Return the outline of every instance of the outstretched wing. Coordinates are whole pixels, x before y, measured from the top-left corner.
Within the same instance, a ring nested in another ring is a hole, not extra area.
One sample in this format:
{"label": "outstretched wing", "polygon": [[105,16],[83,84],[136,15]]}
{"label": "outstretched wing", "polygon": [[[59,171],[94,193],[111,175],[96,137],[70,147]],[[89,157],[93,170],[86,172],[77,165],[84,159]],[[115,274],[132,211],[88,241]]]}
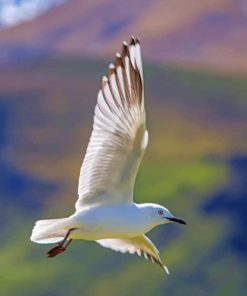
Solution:
{"label": "outstretched wing", "polygon": [[158,250],[155,246],[150,239],[148,239],[144,234],[143,236],[131,238],[129,239],[107,239],[97,240],[98,243],[104,247],[109,248],[115,251],[118,251],[124,253],[136,254],[140,256],[142,256],[146,259],[152,261],[152,262],[157,264],[165,270],[168,275],[170,273],[169,272],[168,268],[164,265],[163,264],[159,255],[159,251]]}
{"label": "outstretched wing", "polygon": [[80,173],[78,192],[79,198],[75,205],[77,210],[86,205],[99,204],[109,204],[129,202],[133,200],[133,189],[138,168],[144,153],[148,140],[148,134],[146,130],[142,65],[139,39],[132,37],[129,46],[124,41],[121,55],[117,52],[115,63],[109,65],[108,77],[103,77],[102,82],[102,87],[98,94],[97,103],[95,110],[93,130]]}

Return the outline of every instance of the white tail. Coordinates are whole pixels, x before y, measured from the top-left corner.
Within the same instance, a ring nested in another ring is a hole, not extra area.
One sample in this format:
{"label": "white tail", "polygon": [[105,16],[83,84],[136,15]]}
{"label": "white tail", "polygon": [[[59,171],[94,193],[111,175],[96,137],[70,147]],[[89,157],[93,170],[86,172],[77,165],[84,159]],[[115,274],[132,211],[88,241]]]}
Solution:
{"label": "white tail", "polygon": [[62,240],[66,234],[68,230],[68,227],[67,218],[62,218],[60,219],[56,219],[42,220],[36,221],[36,223],[32,231],[32,233],[31,238],[30,236],[31,241],[42,244],[56,243]]}

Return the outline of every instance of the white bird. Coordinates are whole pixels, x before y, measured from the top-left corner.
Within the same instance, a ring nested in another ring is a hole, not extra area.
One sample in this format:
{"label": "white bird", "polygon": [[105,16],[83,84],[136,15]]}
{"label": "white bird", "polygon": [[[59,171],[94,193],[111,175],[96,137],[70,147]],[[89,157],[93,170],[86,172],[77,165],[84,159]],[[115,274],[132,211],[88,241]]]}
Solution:
{"label": "white bird", "polygon": [[78,191],[79,197],[75,205],[76,212],[67,218],[44,220],[37,221],[32,232],[31,241],[43,244],[58,243],[47,253],[48,257],[53,257],[65,251],[73,239],[94,240],[104,247],[125,253],[138,254],[159,265],[168,273],[168,268],[162,263],[157,247],[144,235],[157,226],[171,221],[186,224],[183,220],[174,217],[169,210],[157,204],[148,203],[140,204],[133,203],[133,190],[138,169],[148,142],[148,133],[146,129],[146,119],[144,103],[144,86],[140,43],[137,38],[132,37],[129,45],[124,41],[121,54],[117,53],[115,63],[109,65],[108,77],[104,76],[102,80],[102,87],[98,94],[94,117],[93,129],[86,153],[80,172]]}

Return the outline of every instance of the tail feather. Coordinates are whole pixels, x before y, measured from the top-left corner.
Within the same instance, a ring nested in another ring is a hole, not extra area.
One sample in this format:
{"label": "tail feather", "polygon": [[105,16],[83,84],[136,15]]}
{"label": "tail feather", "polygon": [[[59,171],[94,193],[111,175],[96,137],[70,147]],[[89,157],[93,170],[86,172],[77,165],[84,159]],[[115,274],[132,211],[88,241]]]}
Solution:
{"label": "tail feather", "polygon": [[37,221],[32,231],[32,234],[30,238],[32,242],[43,244],[56,243],[62,240],[64,236],[65,236],[68,229],[68,227],[67,218],[60,218],[62,219],[57,219],[41,220]]}

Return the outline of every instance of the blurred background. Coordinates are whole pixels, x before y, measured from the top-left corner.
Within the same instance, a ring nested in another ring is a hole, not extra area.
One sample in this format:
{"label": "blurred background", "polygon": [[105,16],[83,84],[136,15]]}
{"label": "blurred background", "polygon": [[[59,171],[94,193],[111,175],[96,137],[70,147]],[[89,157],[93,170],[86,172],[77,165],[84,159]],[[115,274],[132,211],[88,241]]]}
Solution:
{"label": "blurred background", "polygon": [[[174,296],[209,295],[246,295],[247,287],[246,277],[247,241],[247,139],[247,4],[245,0],[152,0],[116,0],[0,0],[0,199],[1,203],[0,230],[0,294],[8,296],[17,295],[36,296],[85,295],[170,295]],[[135,201],[140,202],[151,201],[162,204],[187,221],[187,228],[172,224],[153,230],[149,235],[161,252],[161,256],[172,274],[168,277],[156,266],[136,256],[125,255],[105,249],[92,242],[77,241],[73,243],[67,252],[52,260],[46,258],[45,253],[50,246],[35,245],[28,240],[35,221],[39,219],[69,216],[73,212],[77,194],[77,184],[80,168],[92,127],[93,111],[101,80],[116,52],[120,50],[122,41],[128,41],[131,35],[138,35],[141,40],[144,63],[146,102],[150,142],[140,169],[135,190]]]}

